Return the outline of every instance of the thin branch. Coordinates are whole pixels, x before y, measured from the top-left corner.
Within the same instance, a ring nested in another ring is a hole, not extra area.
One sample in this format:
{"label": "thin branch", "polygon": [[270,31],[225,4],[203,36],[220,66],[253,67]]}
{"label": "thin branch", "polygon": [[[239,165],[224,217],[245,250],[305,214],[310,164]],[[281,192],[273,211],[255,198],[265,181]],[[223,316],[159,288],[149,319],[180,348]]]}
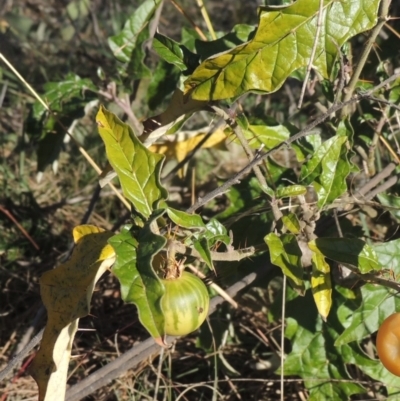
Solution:
{"label": "thin branch", "polygon": [[357,195],[360,195],[364,197],[366,194],[374,188],[382,181],[386,178],[389,177],[396,168],[396,164],[392,162],[391,162],[379,173],[377,174],[373,177],[361,188],[357,191]]}
{"label": "thin branch", "polygon": [[[239,261],[248,257],[253,256],[256,250],[254,246],[246,248],[235,250],[228,250],[225,252],[220,252],[210,251],[211,258],[213,261],[226,262]],[[174,247],[175,252],[187,256],[191,256],[196,258],[201,259],[201,256],[199,252],[193,248],[185,245],[183,243],[176,241],[171,241]]]}
{"label": "thin branch", "polygon": [[300,109],[302,105],[309,77],[311,72],[312,66],[317,48],[322,24],[323,6],[324,1],[320,0],[319,4],[319,8],[316,29],[315,38],[307,67],[307,69],[302,88],[299,101],[298,104],[298,109]]}
{"label": "thin branch", "polygon": [[370,95],[369,97],[368,95],[368,99],[375,101],[378,103],[381,103],[387,105],[391,108],[393,108],[400,111],[400,106],[395,104],[394,103],[389,101],[385,99],[378,98]]}
{"label": "thin branch", "polygon": [[281,401],[284,401],[285,397],[284,396],[284,370],[285,348],[285,337],[284,333],[285,327],[286,305],[286,289],[287,279],[286,275],[283,275],[282,299],[282,315],[281,320],[282,318],[281,339],[281,344],[280,349],[281,347],[280,353],[281,353],[280,357],[281,365],[280,385],[281,395]]}
{"label": "thin branch", "polygon": [[198,199],[197,202],[186,210],[190,214],[216,197],[221,195],[227,191],[233,185],[240,182],[240,179],[246,174],[251,171],[253,167],[261,163],[264,159],[268,157],[284,146],[286,146],[302,138],[312,134],[311,130],[321,123],[328,119],[330,115],[348,105],[359,102],[360,100],[368,98],[373,93],[400,77],[400,72],[393,75],[368,91],[361,92],[350,99],[346,101],[332,105],[324,114],[318,117],[295,135],[277,145],[264,153],[256,154],[253,160],[241,170],[223,184],[203,197]]}
{"label": "thin branch", "polygon": [[9,210],[0,205],[0,212],[2,212],[12,221],[25,237],[26,237],[36,250],[39,250],[40,248],[39,246],[35,241],[13,215]]}
{"label": "thin branch", "polygon": [[[249,159],[250,160],[254,158],[254,155],[252,150],[239,125],[234,123],[232,125],[231,119],[227,120],[227,121],[231,128],[235,134]],[[254,166],[253,169],[254,173],[260,184],[262,188],[267,188],[268,186],[265,178],[262,172],[258,166]]]}
{"label": "thin branch", "polygon": [[13,358],[1,372],[0,370],[0,382],[6,378],[12,371],[16,366],[20,364],[23,360],[32,350],[34,348],[38,345],[41,340],[43,336],[44,330],[44,328],[36,334],[27,345],[23,348],[21,352],[14,356]]}

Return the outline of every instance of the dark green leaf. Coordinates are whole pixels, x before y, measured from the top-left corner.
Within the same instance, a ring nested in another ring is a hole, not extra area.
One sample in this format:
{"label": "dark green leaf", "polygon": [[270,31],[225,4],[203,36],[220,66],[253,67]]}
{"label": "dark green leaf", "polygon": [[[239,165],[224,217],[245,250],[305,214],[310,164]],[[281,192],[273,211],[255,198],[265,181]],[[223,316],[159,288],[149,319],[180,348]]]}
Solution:
{"label": "dark green leaf", "polygon": [[362,274],[370,272],[372,270],[380,270],[381,266],[378,262],[374,249],[363,241],[357,238],[317,238],[317,239],[309,243],[309,247],[315,252],[319,252],[328,258],[342,264],[358,268]]}
{"label": "dark green leaf", "polygon": [[[90,79],[83,79],[74,74],[71,73],[66,76],[66,78],[59,82],[49,82],[44,85],[45,92],[42,96],[50,109],[55,112],[64,112],[64,104],[75,98],[83,100],[87,96],[86,91],[98,91]],[[39,101],[34,103],[33,110],[33,117],[38,120],[40,119],[47,110]],[[87,99],[85,103],[89,102]]]}
{"label": "dark green leaf", "polygon": [[167,62],[174,65],[182,71],[186,71],[187,67],[184,61],[184,52],[181,45],[175,41],[163,35],[156,33],[154,37],[153,43],[153,47],[157,54]]}
{"label": "dark green leaf", "polygon": [[195,249],[198,251],[201,257],[206,264],[211,270],[215,271],[213,264],[209,247],[209,244],[207,238],[203,237],[198,240],[194,240],[193,244]]}
{"label": "dark green leaf", "polygon": [[166,242],[165,238],[152,233],[148,223],[144,228],[141,229],[138,238],[134,238],[130,230],[126,228],[119,234],[111,238],[109,242],[115,250],[116,256],[116,261],[112,271],[116,276],[120,282],[122,299],[126,302],[133,303],[137,306],[140,320],[143,325],[155,339],[164,336],[164,317],[161,308],[160,302],[164,292],[164,288],[162,283],[153,269],[152,264],[153,257],[162,249]]}

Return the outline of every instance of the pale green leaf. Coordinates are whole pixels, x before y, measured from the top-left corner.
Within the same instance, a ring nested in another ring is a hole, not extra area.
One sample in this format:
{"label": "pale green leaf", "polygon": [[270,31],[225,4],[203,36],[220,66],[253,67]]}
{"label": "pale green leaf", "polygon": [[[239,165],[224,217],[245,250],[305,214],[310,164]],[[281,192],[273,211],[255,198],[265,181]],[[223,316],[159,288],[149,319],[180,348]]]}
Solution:
{"label": "pale green leaf", "polygon": [[393,194],[381,193],[376,195],[382,205],[387,207],[388,210],[398,223],[400,222],[400,197]]}
{"label": "pale green leaf", "polygon": [[178,226],[190,229],[193,228],[205,228],[205,225],[201,217],[201,216],[195,214],[191,214],[168,207],[167,212],[169,218]]}
{"label": "pale green leaf", "polygon": [[123,30],[117,35],[110,37],[108,41],[110,47],[115,57],[122,62],[127,63],[131,60],[132,53],[137,45],[139,35],[147,26],[157,8],[160,4],[162,0],[144,0],[142,3],[129,18],[125,24]]}
{"label": "pale green leaf", "polygon": [[288,215],[286,215],[282,216],[282,222],[287,229],[293,234],[299,234],[301,230],[301,228],[300,223],[297,217],[294,213],[288,213]]}
{"label": "pale green leaf", "polygon": [[131,128],[120,120],[113,114],[101,107],[96,117],[96,121],[99,127],[99,132],[106,146],[107,158],[117,174],[122,186],[123,192],[126,198],[131,201],[137,211],[147,219],[157,207],[160,201],[167,198],[166,190],[162,186],[160,182],[160,173],[164,156],[150,152],[136,137]]}
{"label": "pale green leaf", "polygon": [[185,83],[185,92],[190,94],[196,100],[217,100],[237,97],[247,91],[272,92],[280,88],[286,79],[293,71],[308,65],[316,37],[317,45],[313,66],[323,77],[328,78],[338,54],[338,49],[349,39],[355,35],[373,27],[376,23],[379,0],[361,0],[357,1],[339,0],[324,0],[321,30],[318,39],[316,35],[320,0],[299,0],[287,7],[261,9],[258,28],[253,39],[233,49],[206,60],[198,67]]}
{"label": "pale green leaf", "polygon": [[305,186],[299,185],[289,185],[284,187],[280,187],[276,190],[276,194],[275,194],[277,198],[294,197],[301,195],[303,195],[307,192],[307,188]]}
{"label": "pale green leaf", "polygon": [[374,250],[377,256],[377,258],[381,267],[392,270],[396,275],[400,275],[400,239],[395,239],[397,240],[390,241],[380,244],[374,245]]}
{"label": "pale green leaf", "polygon": [[[44,94],[41,96],[45,99],[46,103],[51,110],[55,112],[59,112],[63,111],[64,115],[66,111],[65,106],[66,103],[76,99],[75,103],[77,103],[74,108],[76,109],[81,104],[77,101],[81,100],[82,108],[91,98],[94,92],[97,92],[97,88],[89,78],[82,78],[75,74],[69,73],[62,81],[52,82],[47,82],[44,86]],[[33,106],[33,117],[38,120],[39,120],[47,109],[41,102],[36,101]],[[93,92],[88,97],[88,91]]]}
{"label": "pale green leaf", "polygon": [[303,271],[301,260],[302,253],[300,249],[295,236],[291,234],[285,234],[280,237],[273,233],[269,233],[264,239],[269,249],[271,263],[281,268],[284,273],[292,284],[294,288],[302,293],[304,292]]}

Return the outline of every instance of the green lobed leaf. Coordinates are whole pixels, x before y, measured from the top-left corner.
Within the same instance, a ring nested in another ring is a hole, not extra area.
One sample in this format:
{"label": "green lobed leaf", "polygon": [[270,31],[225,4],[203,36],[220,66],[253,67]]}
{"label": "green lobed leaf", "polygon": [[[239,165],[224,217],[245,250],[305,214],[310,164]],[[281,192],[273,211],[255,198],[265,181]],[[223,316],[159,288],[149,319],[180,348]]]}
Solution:
{"label": "green lobed leaf", "polygon": [[133,303],[137,306],[139,315],[139,320],[154,338],[161,338],[164,334],[164,318],[161,307],[161,298],[164,293],[164,288],[162,283],[153,269],[152,264],[153,257],[163,248],[166,242],[165,238],[151,232],[150,224],[146,224],[140,231],[139,235],[135,238],[128,226],[121,233],[114,236],[108,241],[113,248],[116,254],[116,261],[112,269],[112,271],[120,282],[121,288],[121,296],[124,301],[128,303]]}
{"label": "green lobed leaf", "polygon": [[125,196],[133,205],[137,211],[147,219],[157,207],[160,201],[167,198],[167,193],[160,183],[160,173],[164,157],[163,155],[150,152],[136,137],[131,128],[120,120],[112,113],[101,106],[96,117],[96,121],[99,127],[99,133],[105,143],[108,160],[118,176]]}
{"label": "green lobed leaf", "polygon": [[351,171],[351,167],[347,157],[346,137],[337,135],[324,142],[320,147],[316,149],[312,157],[307,163],[302,166],[301,175],[301,179],[307,184],[313,184],[318,196],[318,205],[321,209],[325,204],[330,203],[343,194],[347,189],[346,178]]}
{"label": "green lobed leaf", "polygon": [[[309,400],[317,401],[324,400],[338,401],[349,399],[350,395],[364,392],[362,387],[357,384],[349,382],[350,377],[345,371],[340,349],[334,350],[330,350],[327,341],[327,334],[333,335],[325,331],[325,336],[322,328],[312,331],[302,326],[293,318],[286,319],[287,325],[285,335],[291,339],[292,346],[292,350],[285,360],[284,369],[284,375],[299,376],[303,378],[306,387],[309,391]],[[298,313],[304,313],[304,308],[300,308],[303,310]]]}
{"label": "green lobed leaf", "polygon": [[282,269],[283,273],[288,277],[294,288],[302,293],[304,292],[303,269],[301,263],[301,259],[302,253],[300,249],[295,236],[291,234],[285,234],[280,237],[273,233],[269,233],[264,239],[269,249],[271,262]]}
{"label": "green lobed leaf", "polygon": [[[237,97],[248,91],[273,92],[280,88],[286,79],[292,72],[308,65],[316,37],[320,0],[299,0],[288,7],[272,8],[265,7],[260,11],[258,28],[252,40],[233,49],[205,60],[194,72],[185,83],[185,93],[190,93],[195,100],[217,100]],[[357,1],[339,0],[324,0],[321,29],[318,37],[313,66],[324,78],[329,78],[333,66],[338,54],[338,49],[349,39],[357,34],[373,27],[376,22],[380,0],[361,0]]]}
{"label": "green lobed leaf", "polygon": [[346,328],[338,338],[335,343],[336,347],[353,341],[359,341],[377,331],[379,327],[385,318],[399,310],[400,304],[400,299],[394,295],[393,290],[383,286],[378,286],[371,284],[366,284],[361,288],[362,298],[361,306],[355,311],[348,316],[344,317],[345,319],[342,323]]}
{"label": "green lobed leaf", "polygon": [[201,217],[201,216],[195,214],[191,214],[168,207],[167,210],[168,217],[178,226],[190,229],[193,228],[204,228],[206,227]]}
{"label": "green lobed leaf", "polygon": [[376,255],[374,249],[362,240],[357,238],[317,238],[316,240],[309,242],[309,246],[312,251],[320,253],[326,257],[337,262],[354,267],[359,268],[360,272],[364,274],[369,272],[372,270],[380,270],[381,268]]}
{"label": "green lobed leaf", "polygon": [[110,37],[108,40],[109,45],[115,57],[120,61],[125,63],[129,63],[132,57],[132,54],[135,48],[138,44],[138,38],[140,34],[147,26],[157,8],[161,4],[161,0],[144,0],[142,3],[129,18],[126,22],[121,32],[117,35]]}

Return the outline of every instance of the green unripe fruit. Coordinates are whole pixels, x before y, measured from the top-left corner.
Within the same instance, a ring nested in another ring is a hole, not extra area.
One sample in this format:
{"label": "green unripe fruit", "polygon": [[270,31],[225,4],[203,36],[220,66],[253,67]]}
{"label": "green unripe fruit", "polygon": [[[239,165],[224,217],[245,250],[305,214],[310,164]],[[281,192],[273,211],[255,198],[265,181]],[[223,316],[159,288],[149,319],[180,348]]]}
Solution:
{"label": "green unripe fruit", "polygon": [[183,271],[181,277],[174,279],[163,279],[162,282],[165,287],[165,293],[161,301],[161,306],[164,314],[165,322],[165,335],[182,336],[190,333],[198,328],[204,321],[208,315],[209,305],[209,295],[206,287],[202,280],[189,272]]}

